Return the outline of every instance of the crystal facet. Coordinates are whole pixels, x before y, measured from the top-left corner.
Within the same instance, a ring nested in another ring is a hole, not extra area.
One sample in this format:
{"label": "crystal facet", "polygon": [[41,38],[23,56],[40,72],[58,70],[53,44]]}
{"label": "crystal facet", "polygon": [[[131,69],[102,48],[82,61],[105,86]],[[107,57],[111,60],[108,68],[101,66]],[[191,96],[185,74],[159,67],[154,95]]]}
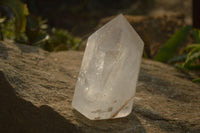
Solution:
{"label": "crystal facet", "polygon": [[87,44],[77,82],[72,103],[72,106],[82,114],[91,120],[108,119],[123,117],[127,116],[132,110],[134,96],[136,88],[136,84],[138,76],[140,66],[144,43],[136,32],[128,22],[124,16],[121,14],[106,24],[94,33],[88,38]]}

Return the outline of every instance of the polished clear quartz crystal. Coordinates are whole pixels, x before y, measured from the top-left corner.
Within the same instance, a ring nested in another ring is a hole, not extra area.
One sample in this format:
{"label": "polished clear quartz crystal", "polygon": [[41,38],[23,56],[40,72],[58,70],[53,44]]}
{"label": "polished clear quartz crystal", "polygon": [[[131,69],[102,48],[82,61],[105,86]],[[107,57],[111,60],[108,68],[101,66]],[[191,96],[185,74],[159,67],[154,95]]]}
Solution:
{"label": "polished clear quartz crystal", "polygon": [[108,119],[123,117],[127,116],[132,110],[134,96],[136,88],[136,84],[138,76],[143,50],[144,43],[136,32],[128,22],[124,16],[121,14],[106,24],[94,33],[88,38],[87,44],[82,63],[72,102],[72,106],[82,114],[91,120]]}

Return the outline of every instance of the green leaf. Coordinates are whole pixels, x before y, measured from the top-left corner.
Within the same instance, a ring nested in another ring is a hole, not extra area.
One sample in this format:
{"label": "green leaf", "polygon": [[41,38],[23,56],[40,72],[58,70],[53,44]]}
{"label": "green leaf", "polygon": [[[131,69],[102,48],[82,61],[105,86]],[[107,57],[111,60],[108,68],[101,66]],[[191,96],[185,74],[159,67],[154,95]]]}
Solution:
{"label": "green leaf", "polygon": [[196,78],[196,79],[191,80],[196,83],[200,83],[200,78]]}
{"label": "green leaf", "polygon": [[184,72],[187,72],[189,70],[182,65],[184,64],[175,64],[175,67],[180,70]]}
{"label": "green leaf", "polygon": [[14,40],[15,38],[15,34],[16,36],[15,31],[15,23],[14,19],[9,19],[5,21],[5,22],[1,24],[1,29],[2,27],[1,31],[2,29],[2,33],[5,39]]}
{"label": "green leaf", "polygon": [[188,68],[186,69],[193,71],[199,71],[200,69],[200,65],[190,65],[186,67]]}
{"label": "green leaf", "polygon": [[196,29],[193,30],[193,35],[195,43],[200,43],[200,31]]}
{"label": "green leaf", "polygon": [[187,57],[187,54],[182,55],[176,56],[169,60],[169,63],[175,63],[176,62],[185,61]]}
{"label": "green leaf", "polygon": [[171,58],[173,57],[175,53],[177,48],[186,38],[189,34],[190,31],[192,27],[190,26],[186,26],[180,29],[165,43],[158,52],[155,57],[155,60],[158,61],[162,62],[166,62]]}
{"label": "green leaf", "polygon": [[4,22],[6,18],[0,18],[0,24]]}
{"label": "green leaf", "polygon": [[78,50],[80,46],[82,43],[82,41],[79,42],[74,44],[72,48],[72,50]]}
{"label": "green leaf", "polygon": [[200,47],[200,44],[193,44],[189,45],[182,50],[182,54],[183,53],[192,49],[197,48],[195,47]]}
{"label": "green leaf", "polygon": [[188,56],[190,56],[199,51],[200,51],[200,45],[198,45],[192,49],[189,53]]}
{"label": "green leaf", "polygon": [[48,28],[47,21],[49,20],[45,19],[44,20],[40,17],[38,17],[38,21],[39,23],[40,29],[45,30]]}
{"label": "green leaf", "polygon": [[49,35],[47,33],[40,31],[37,36],[34,40],[33,44],[34,42],[34,45],[39,45],[44,42],[45,42],[49,39]]}
{"label": "green leaf", "polygon": [[190,64],[194,62],[198,59],[200,59],[200,51],[198,52],[197,52],[193,54],[190,56],[188,56],[184,64],[184,67],[188,67]]}
{"label": "green leaf", "polygon": [[12,11],[15,16],[15,21],[16,19],[15,26],[16,33],[17,35],[20,31],[24,31],[26,26],[26,15],[28,15],[29,14],[28,9],[25,3],[24,5],[20,0],[1,0],[0,3],[0,5],[2,5],[6,6]]}

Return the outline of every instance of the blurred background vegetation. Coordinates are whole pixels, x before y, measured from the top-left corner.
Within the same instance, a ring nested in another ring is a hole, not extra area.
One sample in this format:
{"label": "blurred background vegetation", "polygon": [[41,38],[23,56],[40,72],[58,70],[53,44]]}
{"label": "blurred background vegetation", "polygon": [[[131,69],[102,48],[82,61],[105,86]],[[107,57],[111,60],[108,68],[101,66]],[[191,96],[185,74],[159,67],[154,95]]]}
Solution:
{"label": "blurred background vegetation", "polygon": [[[74,50],[84,50],[85,43],[88,36],[97,29],[98,26],[104,24],[104,18],[117,15],[117,14],[122,13],[128,15],[127,18],[141,36],[145,43],[144,57],[173,65],[182,71],[187,72],[194,71],[198,78],[192,79],[195,82],[200,82],[200,56],[200,31],[198,25],[198,17],[196,21],[196,26],[192,27],[192,1],[190,0],[175,0],[171,1],[167,0],[117,0],[61,0],[57,1],[53,0],[0,0],[0,40],[10,40],[14,42],[37,46],[49,51]],[[137,19],[133,16],[146,16],[146,19]],[[172,15],[177,15],[172,23]],[[198,5],[198,1],[198,0],[192,0],[197,3],[193,5]],[[156,40],[156,43],[152,43],[152,40]],[[193,6],[194,11],[194,8],[198,9],[198,7]],[[159,37],[162,41],[157,41]],[[170,17],[166,17],[166,15],[171,15]],[[199,16],[198,12],[195,16]],[[110,18],[105,21],[106,22],[112,18]],[[153,36],[149,34],[156,34]],[[163,16],[160,18],[157,16]],[[179,19],[182,23],[180,24]]]}

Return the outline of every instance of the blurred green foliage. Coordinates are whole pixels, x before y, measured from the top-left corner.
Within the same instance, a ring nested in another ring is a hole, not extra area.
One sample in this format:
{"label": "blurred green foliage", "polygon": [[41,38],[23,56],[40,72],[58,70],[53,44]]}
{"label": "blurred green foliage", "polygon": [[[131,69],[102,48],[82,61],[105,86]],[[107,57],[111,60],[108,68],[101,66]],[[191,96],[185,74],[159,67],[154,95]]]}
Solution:
{"label": "blurred green foliage", "polygon": [[[0,17],[0,26],[1,40],[6,39],[13,40],[16,42],[22,43],[30,45],[34,45],[39,46],[48,51],[50,51],[71,50],[69,49],[77,50],[82,42],[80,38],[77,38],[70,34],[67,30],[61,29],[57,30],[59,29],[52,28],[54,29],[48,29],[47,20],[43,20],[42,18],[34,16],[35,15],[30,14],[26,5],[27,4],[23,4],[20,0],[3,0],[0,2],[0,6],[5,6],[9,8],[14,15],[14,17],[10,19],[4,17]],[[48,33],[47,30],[51,30],[51,33]]]}
{"label": "blurred green foliage", "polygon": [[191,26],[187,26],[185,27],[184,27],[180,29],[165,43],[158,52],[155,57],[155,60],[158,61],[162,62],[166,62],[174,56],[179,45],[180,46],[182,43],[186,38],[189,34],[190,31],[192,27]]}
{"label": "blurred green foliage", "polygon": [[[195,71],[198,76],[200,77],[200,30],[196,29],[192,29],[191,26],[186,26],[177,31],[163,46],[157,54],[155,58],[155,60],[162,62],[175,63],[176,63],[175,66],[179,69],[187,72],[188,71]],[[180,55],[173,57],[175,53],[178,46],[186,39],[190,32],[188,31],[192,31],[194,42],[195,40],[195,44],[191,44],[185,47],[182,51]],[[197,79],[193,79],[194,82],[200,82],[200,78],[195,78]],[[199,71],[199,75],[198,73]]]}
{"label": "blurred green foliage", "polygon": [[49,44],[50,42],[53,46],[55,51],[68,50],[76,50],[78,49],[81,42],[81,39],[80,38],[76,38],[70,34],[67,30],[62,29],[58,29],[54,28],[52,30],[52,34],[49,40]]}
{"label": "blurred green foliage", "polygon": [[10,40],[14,40],[15,38],[15,29],[14,22],[15,24],[14,19],[8,20],[10,21],[6,20],[6,18],[0,18],[1,20],[5,19],[3,20],[5,21],[1,21],[0,25],[1,23],[1,31],[3,35],[2,34],[3,37],[1,38],[6,38]]}
{"label": "blurred green foliage", "polygon": [[19,0],[1,0],[0,3],[1,7],[2,5],[8,7],[12,12],[15,16],[15,31],[17,35],[20,31],[24,31],[26,26],[26,16],[29,15],[29,12],[26,4],[23,3]]}

